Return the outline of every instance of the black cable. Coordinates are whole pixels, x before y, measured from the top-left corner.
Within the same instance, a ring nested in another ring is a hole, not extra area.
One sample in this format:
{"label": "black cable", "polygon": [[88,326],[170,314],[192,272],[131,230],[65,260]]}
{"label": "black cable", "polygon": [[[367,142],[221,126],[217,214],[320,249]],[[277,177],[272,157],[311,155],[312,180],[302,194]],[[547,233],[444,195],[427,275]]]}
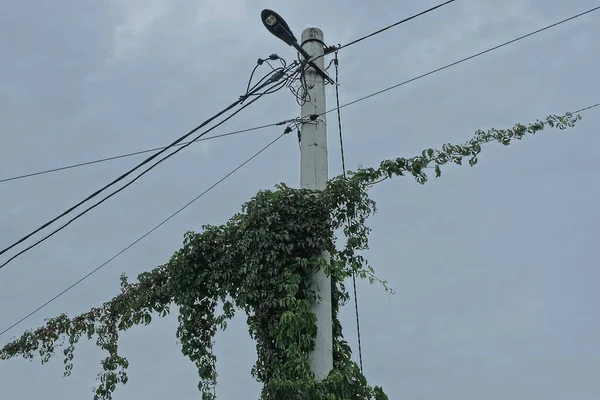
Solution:
{"label": "black cable", "polygon": [[250,91],[250,86],[253,79],[254,75],[256,71],[262,63],[264,61],[261,59],[259,59],[257,63],[253,69],[250,76],[247,87],[246,92],[247,93],[251,92]]}
{"label": "black cable", "polygon": [[[243,96],[241,96],[245,98],[244,100],[251,96],[258,95],[260,90],[264,88],[265,84],[270,82],[270,76],[274,75],[279,73],[279,74],[283,73],[284,69],[285,68],[277,68],[266,75],[257,82],[250,90],[250,91]],[[264,81],[267,80],[266,82]]]}
{"label": "black cable", "polygon": [[54,301],[94,274],[115,259],[145,238],[155,231],[188,207],[213,189],[266,150],[286,134],[281,134],[276,138],[248,159],[200,194],[153,228],[96,268],[88,273],[55,296],[16,322],[7,328],[0,332],[0,337]]}
{"label": "black cable", "polygon": [[[16,176],[10,178],[0,179],[0,183],[21,179],[54,172],[85,166],[114,160],[128,157],[161,150],[167,148],[164,146],[150,149],[104,158],[86,162],[69,165],[52,169],[45,170],[33,173]],[[274,123],[230,132],[213,136],[200,138],[192,141],[180,143],[173,147],[183,146],[192,142],[195,143],[229,136],[259,130],[278,125],[282,125],[289,121],[281,121],[283,122]]]}
{"label": "black cable", "polygon": [[346,177],[346,172],[344,151],[342,129],[339,93],[339,63],[338,54],[336,50],[334,59],[335,71],[335,80],[336,84],[335,88],[336,102],[336,106],[338,122],[339,132],[340,145],[341,155],[341,160],[343,172],[343,176]]}
{"label": "black cable", "polygon": [[[280,57],[276,54],[272,54],[265,59],[259,58],[250,75],[245,95],[247,95],[255,88],[265,79],[271,74],[277,71],[268,60],[279,60],[282,65],[283,69],[286,69],[286,64],[285,60]],[[252,89],[250,88],[254,75],[259,67],[265,63],[270,66],[272,71],[261,79]],[[243,102],[245,99],[241,101]]]}
{"label": "black cable", "polygon": [[[277,82],[281,78],[280,73],[273,73],[270,79],[266,82],[227,107],[181,137],[162,150],[149,157],[135,167],[131,169],[100,189],[90,195],[58,216],[49,221],[0,252],[1,255],[23,242],[50,225],[71,212],[75,209],[98,195],[105,190],[121,181],[135,171],[151,161],[169,149],[175,146],[217,118],[234,108],[250,95],[261,90],[273,82]],[[206,132],[200,135],[203,136]]]}
{"label": "black cable", "polygon": [[[255,96],[270,94],[274,93],[282,89],[287,85],[288,81],[290,78],[289,77],[283,80],[282,80],[272,87],[262,92],[255,94]],[[275,70],[279,70],[281,68],[279,68]]]}
{"label": "black cable", "polygon": [[600,106],[600,103],[596,103],[596,104],[583,108],[573,112],[573,114],[577,114],[581,112],[583,112],[596,107]]}
{"label": "black cable", "polygon": [[[338,53],[336,50],[334,59],[335,71],[335,88],[337,116],[339,131],[339,136],[341,155],[341,160],[344,179],[347,175],[345,161],[342,128],[342,124],[340,108],[339,87],[339,64]],[[359,313],[358,306],[357,288],[356,277],[356,273],[353,271],[352,278],[354,297],[355,313],[357,332],[359,362],[361,374],[363,372],[363,365],[362,350]],[[350,219],[346,214],[346,221],[348,228],[350,225]]]}
{"label": "black cable", "polygon": [[360,42],[366,39],[377,35],[387,30],[417,18],[433,11],[451,3],[456,0],[449,0],[445,2],[433,7],[406,18],[395,23],[387,26],[374,32],[354,40],[348,43],[341,45],[326,47],[324,54],[317,56],[305,61],[307,63],[309,61],[313,62],[331,53],[332,52],[337,51],[355,44]]}
{"label": "black cable", "polygon": [[[247,87],[246,93],[246,97],[261,94],[252,91],[256,88],[266,79],[269,78],[270,74],[280,72],[284,73],[288,71],[287,62],[282,58],[276,54],[272,54],[265,59],[258,59],[257,64],[254,68],[251,74]],[[258,67],[264,64],[265,63],[270,67],[272,71],[259,80],[251,89],[250,87],[254,75]],[[285,84],[281,85],[282,86],[276,85],[275,87],[264,92],[262,94],[270,94],[275,92],[281,89]],[[270,60],[274,61],[277,60],[281,63],[281,67],[276,68],[268,61]],[[279,84],[290,79],[292,77],[288,77]],[[253,92],[252,94],[248,92]],[[242,102],[246,100],[244,99]]]}
{"label": "black cable", "polygon": [[378,30],[372,33],[359,38],[348,43],[344,45],[337,47],[337,51],[360,42],[366,39],[379,34],[389,29],[419,17],[435,10],[451,3],[456,0],[448,0],[448,1],[428,9],[412,16],[404,19],[393,24]]}
{"label": "black cable", "polygon": [[[32,249],[56,234],[84,215],[88,212],[105,202],[105,201],[119,193],[131,185],[159,164],[187,147],[193,143],[192,141],[160,159],[125,185],[112,193],[93,205],[89,207],[71,219],[61,226],[37,241],[14,255],[0,265],[0,269],[4,267],[18,257]],[[260,99],[260,96],[254,98],[249,102],[234,112],[226,118],[200,135],[203,135],[215,129],[256,101]]]}
{"label": "black cable", "polygon": [[[352,105],[391,90],[415,81],[470,60],[524,39],[565,23],[593,12],[599,10],[600,6],[598,6],[586,11],[575,15],[534,31],[511,40],[464,58],[431,71],[410,79],[386,88],[370,94],[340,106],[342,108]],[[317,116],[321,116],[337,110],[337,108],[333,108]]]}

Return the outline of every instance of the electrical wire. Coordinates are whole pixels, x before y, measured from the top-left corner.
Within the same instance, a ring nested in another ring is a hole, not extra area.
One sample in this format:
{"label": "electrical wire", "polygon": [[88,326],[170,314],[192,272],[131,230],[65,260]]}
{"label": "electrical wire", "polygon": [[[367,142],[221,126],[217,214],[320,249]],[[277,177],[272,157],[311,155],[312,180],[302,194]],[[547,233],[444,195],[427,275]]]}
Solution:
{"label": "electrical wire", "polygon": [[[272,83],[277,82],[284,76],[286,71],[285,70],[272,73],[268,81],[256,87],[250,92],[243,96],[241,98],[190,131],[172,143],[162,150],[149,157],[135,167],[131,169],[100,189],[90,195],[58,216],[47,222],[32,232],[28,234],[0,252],[1,255],[23,242],[74,210],[86,202],[97,196],[104,191],[119,182],[169,149],[175,146],[186,139],[190,136],[222,115],[231,110],[250,96],[268,86]],[[207,131],[198,136],[198,138],[209,132]],[[176,151],[167,157],[168,158],[179,151]],[[179,148],[181,149],[187,147],[187,144]],[[9,262],[0,265],[1,268]]]}
{"label": "electrical wire", "polygon": [[600,106],[600,103],[596,103],[596,104],[580,109],[573,112],[573,114],[577,114],[594,108]]}
{"label": "electrical wire", "polygon": [[[569,113],[571,114],[578,114],[600,106],[600,102],[595,104],[591,105],[577,110],[572,112]],[[385,181],[389,179],[387,176],[369,184],[369,186],[374,186]]]}
{"label": "electrical wire", "polygon": [[[10,258],[5,262],[0,265],[0,269],[4,267],[9,263],[21,255],[32,249],[65,228],[73,222],[78,219],[110,198],[122,191],[128,187],[152,169],[165,160],[169,158],[193,143],[192,141],[164,157],[155,163],[131,181],[119,189],[107,196],[103,199],[85,210],[71,219],[60,227],[56,229],[33,244],[27,247]],[[198,138],[216,128],[256,101],[266,93],[264,93],[252,99],[249,103],[244,105],[226,118],[211,128],[199,135]]]}
{"label": "electrical wire", "polygon": [[[295,79],[294,77],[297,72],[296,71],[291,75],[282,80],[272,88],[260,93],[254,91],[259,85],[273,73],[287,73],[291,69],[298,65],[294,64],[288,69],[287,62],[275,53],[264,59],[259,58],[252,72],[247,86],[246,97],[273,93],[279,90]],[[254,75],[258,67],[259,67],[266,63],[270,67],[272,71],[259,80],[251,89],[250,87]],[[269,60],[273,61],[278,60],[282,67],[275,68],[269,61]]]}
{"label": "electrical wire", "polygon": [[[98,159],[86,162],[79,163],[32,173],[16,176],[10,178],[0,179],[0,183],[46,174],[85,166],[119,159],[133,156],[165,149],[167,146],[163,146],[150,149],[133,152],[115,156]],[[281,122],[268,124],[245,129],[230,132],[208,137],[204,137],[191,141],[180,143],[172,147],[179,147],[191,143],[195,143],[220,138],[263,129],[287,123],[289,121],[283,121]]]}
{"label": "electrical wire", "polygon": [[443,3],[433,7],[407,18],[385,27],[374,32],[337,47],[337,51],[350,46],[377,35],[385,31],[402,24],[417,18],[440,8],[454,2],[456,0],[450,0]]}
{"label": "electrical wire", "polygon": [[[474,54],[420,75],[362,97],[340,106],[341,109],[379,95],[391,90],[408,84],[449,68],[460,64],[496,50],[540,33],[547,30],[596,11],[600,9],[600,5],[584,12],[580,13],[534,31],[503,43]],[[336,111],[337,107],[329,110],[321,114],[317,115],[317,117]]]}
{"label": "electrical wire", "polygon": [[0,333],[0,337],[32,316],[65,294],[101,269],[121,255],[151,234],[180,213],[209,192],[261,154],[283,137],[286,133],[282,133],[276,138],[261,149],[241,164],[215,183],[186,204],[143,235],[103,263],[79,279],[59,293],[2,331]]}
{"label": "electrical wire", "polygon": [[256,64],[251,73],[248,83],[245,96],[249,95],[251,91],[252,91],[263,81],[269,77],[269,74],[265,75],[256,85],[250,88],[254,75],[259,67],[266,63],[271,67],[271,73],[277,70],[270,64],[268,60],[279,60],[281,63],[283,68],[286,69],[286,62],[276,54],[272,54],[265,59],[259,58]]}
{"label": "electrical wire", "polygon": [[331,53],[353,45],[367,39],[377,35],[392,28],[412,20],[429,13],[449,4],[454,2],[456,0],[449,0],[445,2],[418,13],[387,26],[376,31],[351,41],[343,45],[332,46],[328,47],[325,46],[325,52],[320,55],[312,57],[310,60],[306,60],[304,63],[313,62]]}
{"label": "electrical wire", "polygon": [[[347,174],[345,162],[342,128],[342,124],[340,107],[339,86],[339,64],[338,53],[336,50],[334,59],[335,71],[335,89],[337,116],[339,132],[339,137],[342,169],[344,178],[346,178]],[[362,348],[360,327],[360,323],[357,292],[356,273],[353,272],[352,276],[352,280],[354,296],[355,313],[357,332],[359,363],[361,373],[363,373],[363,367]],[[346,223],[349,228],[350,225],[350,220],[347,214],[346,216]]]}
{"label": "electrical wire", "polygon": [[[0,270],[12,261],[37,246],[64,229],[72,223],[93,209],[97,207],[109,199],[122,191],[131,185],[155,167],[164,161],[192,144],[193,142],[187,144],[180,147],[176,150],[160,159],[125,185],[120,188],[72,218],[60,227],[48,234],[31,245],[18,252],[0,265]],[[204,132],[203,135],[215,129],[240,112],[244,109],[260,99],[261,96],[257,96],[220,122]]]}

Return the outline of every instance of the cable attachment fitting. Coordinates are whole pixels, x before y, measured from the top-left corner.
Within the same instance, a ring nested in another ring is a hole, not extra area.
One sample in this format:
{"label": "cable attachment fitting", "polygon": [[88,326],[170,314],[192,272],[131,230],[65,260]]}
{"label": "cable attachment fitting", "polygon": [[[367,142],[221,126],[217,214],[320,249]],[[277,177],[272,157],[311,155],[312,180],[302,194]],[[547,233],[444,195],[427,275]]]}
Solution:
{"label": "cable attachment fitting", "polygon": [[341,48],[341,46],[339,43],[336,47],[336,45],[329,46],[325,46],[324,49],[324,53],[325,55],[328,54],[335,52]]}
{"label": "cable attachment fitting", "polygon": [[285,71],[281,70],[278,70],[269,78],[270,82],[276,82],[280,80],[285,74]]}
{"label": "cable attachment fitting", "polygon": [[314,124],[325,123],[326,125],[326,120],[322,117],[317,114],[312,114],[310,115],[302,118],[298,118],[298,122],[300,125],[305,124]]}
{"label": "cable attachment fitting", "polygon": [[257,61],[257,65],[261,65],[267,61],[269,60],[274,61],[281,59],[279,58],[281,57],[277,55],[279,54],[274,53],[270,55],[269,55],[267,59],[265,59],[259,58]]}

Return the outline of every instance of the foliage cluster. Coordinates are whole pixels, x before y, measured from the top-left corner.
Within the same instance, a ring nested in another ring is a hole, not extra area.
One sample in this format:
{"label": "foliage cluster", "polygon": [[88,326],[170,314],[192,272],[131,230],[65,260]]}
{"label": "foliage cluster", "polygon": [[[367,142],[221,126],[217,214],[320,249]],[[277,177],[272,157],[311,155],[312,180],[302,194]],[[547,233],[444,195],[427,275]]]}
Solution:
{"label": "foliage cluster", "polygon": [[[507,145],[513,140],[541,131],[547,126],[562,129],[573,126],[581,117],[568,113],[563,116],[553,115],[527,126],[516,124],[512,129],[480,131],[469,141],[461,145],[446,144],[439,150],[425,149],[420,156],[383,161],[378,168],[361,168],[345,177],[339,176],[329,181],[323,192],[296,190],[280,184],[275,191],[262,191],[243,206],[242,211],[222,226],[204,226],[201,233],[186,232],[183,245],[166,264],[139,275],[137,283],[131,283],[122,275],[120,294],[101,306],[73,318],[62,315],[48,320],[45,326],[26,333],[6,345],[0,352],[0,358],[5,359],[20,356],[30,359],[38,352],[43,364],[48,361],[58,347],[63,347],[66,377],[72,372],[75,346],[82,337],[95,338],[97,345],[107,353],[98,376],[95,399],[110,399],[118,384],[126,384],[128,361],[119,350],[119,334],[135,325],[149,325],[153,315],[166,316],[174,304],[178,308],[179,324],[176,334],[182,346],[182,352],[196,365],[199,376],[199,388],[205,400],[214,399],[213,389],[216,384],[215,357],[211,351],[217,329],[224,329],[236,310],[245,311],[250,334],[257,344],[257,359],[251,374],[264,384],[261,399],[293,400],[388,399],[381,388],[369,386],[359,368],[351,359],[351,349],[343,337],[338,311],[350,298],[343,281],[354,274],[372,281],[378,280],[361,253],[368,248],[367,218],[375,212],[375,203],[368,196],[368,189],[380,181],[394,176],[411,175],[422,185],[428,180],[426,169],[433,168],[436,177],[441,175],[441,166],[451,162],[459,164],[466,158],[471,166],[475,164],[483,144],[495,141]],[[332,279],[334,335],[334,369],[325,380],[318,382],[310,370],[308,353],[312,346],[316,329],[316,320],[310,306],[316,299],[311,287],[310,273],[324,267]],[[325,265],[319,256],[324,249],[330,253],[330,265]],[[336,243],[335,231],[343,230],[343,243]]]}

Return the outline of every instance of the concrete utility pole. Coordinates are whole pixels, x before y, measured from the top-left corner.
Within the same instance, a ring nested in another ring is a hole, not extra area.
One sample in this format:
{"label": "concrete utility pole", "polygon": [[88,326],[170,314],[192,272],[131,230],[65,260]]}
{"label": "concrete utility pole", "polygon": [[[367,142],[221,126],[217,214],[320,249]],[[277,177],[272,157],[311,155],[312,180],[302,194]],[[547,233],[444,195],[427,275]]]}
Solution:
{"label": "concrete utility pole", "polygon": [[[314,121],[307,121],[301,125],[301,162],[300,183],[302,189],[324,190],[328,179],[327,133],[325,116],[326,106],[326,99],[324,78],[311,67],[306,72],[306,82],[308,86],[309,100],[301,108],[301,116],[305,117],[315,114],[320,116]],[[317,331],[314,350],[309,354],[311,368],[317,380],[324,380],[333,368],[332,311],[331,286],[331,279],[321,269],[310,278],[317,295],[317,299],[311,303],[311,309],[317,316]],[[303,31],[301,38],[301,46],[310,56],[321,56],[324,52],[324,39],[323,32],[316,28],[308,28]],[[324,66],[324,56],[314,62],[323,70]],[[328,264],[330,260],[329,253],[325,250],[321,255]]]}

